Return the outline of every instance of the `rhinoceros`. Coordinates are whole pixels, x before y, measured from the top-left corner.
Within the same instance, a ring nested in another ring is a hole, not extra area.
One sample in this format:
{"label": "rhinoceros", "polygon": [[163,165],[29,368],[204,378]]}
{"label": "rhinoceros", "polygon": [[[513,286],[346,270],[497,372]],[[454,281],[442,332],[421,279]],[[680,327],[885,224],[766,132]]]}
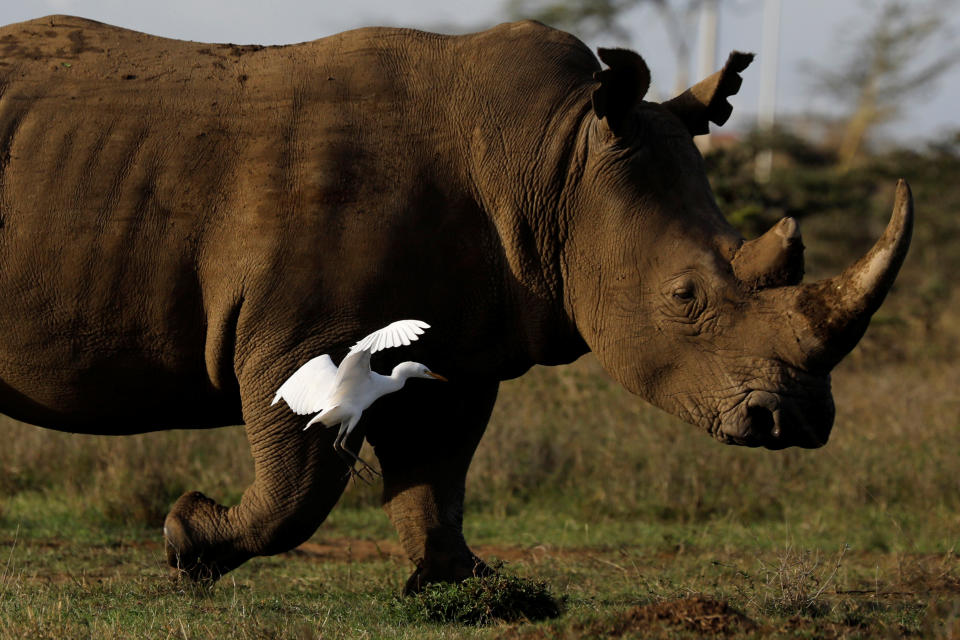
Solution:
{"label": "rhinoceros", "polygon": [[899,184],[890,225],[874,247],[838,277],[803,284],[803,243],[792,218],[748,242],[727,222],[715,202],[693,137],[726,120],[750,55],[733,53],[724,68],[668,102],[644,101],[651,75],[640,55],[625,49],[591,51],[570,34],[527,20],[460,37],[390,28],[360,29],[301,44],[273,47],[206,44],[165,39],[74,17],[52,16],[0,28],[0,406],[17,420],[70,432],[119,435],[166,429],[245,424],[256,476],[237,505],[226,507],[195,491],[173,504],[164,526],[169,562],[193,579],[214,579],[253,557],[286,551],[310,537],[342,495],[349,469],[332,448],[332,430],[303,430],[303,419],[270,400],[284,379],[317,353],[341,357],[356,339],[396,318],[419,318],[435,328],[403,354],[447,375],[447,385],[414,384],[371,408],[348,445],[356,451],[364,434],[373,446],[383,473],[383,504],[415,569],[406,589],[486,571],[461,534],[466,471],[493,408],[500,381],[520,376],[532,366],[568,363],[590,351],[623,387],[727,443],[772,448],[822,446],[835,417],[828,372],[855,346],[890,288],[910,243],[913,203],[906,183]]}

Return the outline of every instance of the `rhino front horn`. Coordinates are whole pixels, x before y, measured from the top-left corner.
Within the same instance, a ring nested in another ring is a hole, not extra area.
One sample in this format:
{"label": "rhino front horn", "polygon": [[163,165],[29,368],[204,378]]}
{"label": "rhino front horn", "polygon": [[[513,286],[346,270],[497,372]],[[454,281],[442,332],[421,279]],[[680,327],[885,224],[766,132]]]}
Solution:
{"label": "rhino front horn", "polygon": [[853,349],[864,333],[872,315],[879,307],[892,286],[909,248],[913,225],[913,204],[911,191],[906,181],[902,179],[898,182],[892,217],[883,235],[868,252],[839,276],[803,286],[799,300],[799,310],[808,318],[818,346],[810,356],[810,366],[831,368]]}

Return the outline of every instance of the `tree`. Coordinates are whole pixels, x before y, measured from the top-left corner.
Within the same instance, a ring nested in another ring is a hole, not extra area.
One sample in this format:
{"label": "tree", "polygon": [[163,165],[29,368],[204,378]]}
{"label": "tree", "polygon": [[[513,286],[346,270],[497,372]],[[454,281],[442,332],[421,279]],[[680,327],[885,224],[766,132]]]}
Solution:
{"label": "tree", "polygon": [[848,113],[838,151],[838,158],[843,169],[849,169],[871,132],[878,126],[899,116],[906,101],[931,88],[945,71],[960,58],[960,49],[954,47],[934,59],[917,64],[923,52],[942,50],[949,34],[945,17],[948,4],[945,0],[885,0],[880,6],[871,24],[865,32],[851,39],[846,59],[833,68],[809,64],[808,69],[815,77],[815,87],[831,95],[847,108]]}

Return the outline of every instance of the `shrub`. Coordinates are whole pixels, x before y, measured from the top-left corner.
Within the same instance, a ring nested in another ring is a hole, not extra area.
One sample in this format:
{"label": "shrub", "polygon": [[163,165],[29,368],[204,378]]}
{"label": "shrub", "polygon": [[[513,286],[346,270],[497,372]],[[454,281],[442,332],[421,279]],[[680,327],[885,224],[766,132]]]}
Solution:
{"label": "shrub", "polygon": [[525,580],[517,577],[495,574],[490,576],[469,578],[459,583],[444,583],[430,585],[420,593],[397,601],[397,607],[402,618],[412,621],[426,621],[483,625],[498,621],[539,620],[558,617],[563,606],[550,594],[544,582]]}

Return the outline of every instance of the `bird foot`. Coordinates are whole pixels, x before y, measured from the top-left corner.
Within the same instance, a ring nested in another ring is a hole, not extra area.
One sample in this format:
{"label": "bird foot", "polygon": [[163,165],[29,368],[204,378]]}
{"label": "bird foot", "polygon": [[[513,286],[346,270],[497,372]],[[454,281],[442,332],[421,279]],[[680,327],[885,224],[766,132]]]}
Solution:
{"label": "bird foot", "polygon": [[344,477],[348,479],[352,478],[357,479],[368,485],[373,485],[375,480],[372,476],[368,478],[369,471],[363,468],[358,470],[352,466],[347,472]]}
{"label": "bird foot", "polygon": [[[378,477],[382,478],[382,474],[363,459],[358,456],[344,447],[339,447],[338,452],[348,467],[346,477],[354,477],[358,478],[367,484],[372,484]],[[359,470],[355,467],[358,463],[360,465]],[[371,477],[368,479],[365,473]]]}

